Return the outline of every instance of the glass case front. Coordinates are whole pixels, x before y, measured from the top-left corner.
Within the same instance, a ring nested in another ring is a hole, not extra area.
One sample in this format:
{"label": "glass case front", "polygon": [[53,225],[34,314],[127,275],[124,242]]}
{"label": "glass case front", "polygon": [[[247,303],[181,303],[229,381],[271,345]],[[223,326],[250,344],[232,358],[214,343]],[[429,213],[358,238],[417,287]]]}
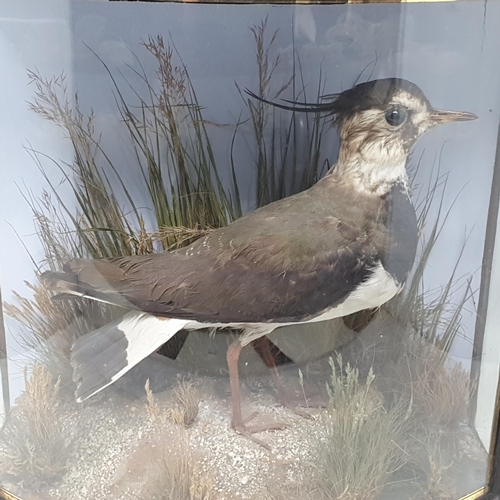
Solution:
{"label": "glass case front", "polygon": [[4,330],[0,335],[1,373],[0,498],[225,500],[240,499],[360,500],[481,498],[491,492],[498,411],[497,385],[500,365],[497,330],[500,292],[496,236],[500,175],[495,167],[500,113],[499,3],[461,2],[278,5],[69,1],[8,1],[0,6],[1,99],[0,146],[2,151],[0,264]]}

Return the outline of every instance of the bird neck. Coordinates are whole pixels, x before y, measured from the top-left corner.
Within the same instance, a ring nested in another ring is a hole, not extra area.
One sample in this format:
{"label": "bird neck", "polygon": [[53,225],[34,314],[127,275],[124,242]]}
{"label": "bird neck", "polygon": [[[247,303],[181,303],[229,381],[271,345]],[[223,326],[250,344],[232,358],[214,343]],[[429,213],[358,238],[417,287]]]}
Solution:
{"label": "bird neck", "polygon": [[398,148],[387,149],[383,144],[371,143],[364,141],[358,142],[350,140],[341,143],[338,160],[334,170],[336,175],[355,186],[360,190],[382,195],[389,191],[394,184],[400,182],[404,185],[408,186],[408,181],[406,169],[407,153]]}

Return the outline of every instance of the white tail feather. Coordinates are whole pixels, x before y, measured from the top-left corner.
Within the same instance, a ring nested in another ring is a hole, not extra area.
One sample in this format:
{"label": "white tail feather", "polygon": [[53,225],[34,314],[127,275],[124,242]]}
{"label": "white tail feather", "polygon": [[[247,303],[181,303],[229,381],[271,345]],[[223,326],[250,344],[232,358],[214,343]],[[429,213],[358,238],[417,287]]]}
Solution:
{"label": "white tail feather", "polygon": [[122,319],[101,328],[82,337],[76,341],[72,349],[72,361],[74,369],[74,378],[77,383],[77,401],[83,401],[110,385],[141,361],[155,351],[170,339],[190,321],[184,320],[158,317],[145,313],[129,312]]}

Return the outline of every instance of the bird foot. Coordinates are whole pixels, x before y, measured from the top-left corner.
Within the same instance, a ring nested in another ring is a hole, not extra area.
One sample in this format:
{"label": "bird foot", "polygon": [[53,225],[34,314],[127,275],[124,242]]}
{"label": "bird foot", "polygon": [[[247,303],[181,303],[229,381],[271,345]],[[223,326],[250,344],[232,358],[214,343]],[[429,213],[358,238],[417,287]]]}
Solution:
{"label": "bird foot", "polygon": [[270,447],[266,443],[259,439],[254,436],[254,434],[267,431],[278,430],[283,430],[289,427],[289,425],[285,423],[275,423],[255,425],[247,425],[247,423],[255,418],[258,414],[258,412],[251,413],[251,415],[240,422],[233,422],[232,426],[236,432],[246,437],[257,444],[258,444],[270,451]]}
{"label": "bird foot", "polygon": [[298,416],[305,418],[311,418],[311,415],[305,411],[298,407],[304,405],[303,401],[302,403],[294,401],[292,402],[289,397],[282,393],[276,397],[278,404],[279,404]]}
{"label": "bird foot", "polygon": [[310,397],[303,394],[297,394],[290,397],[284,390],[278,391],[277,399],[278,403],[297,415],[306,418],[312,418],[312,415],[302,409],[304,408],[308,410],[314,408],[323,408],[328,406],[329,398],[324,398],[317,394]]}
{"label": "bird foot", "polygon": [[[258,414],[258,412],[254,412],[244,419],[243,420],[241,425],[244,425],[246,424],[255,418]],[[236,427],[236,425],[240,425],[241,424],[233,424],[233,427]]]}
{"label": "bird foot", "polygon": [[271,449],[269,445],[263,441],[254,436],[255,433],[258,433],[273,430],[283,430],[289,427],[289,425],[284,423],[275,423],[249,426],[242,423],[243,424],[233,425],[234,430],[238,433],[254,442],[259,445],[270,451]]}
{"label": "bird foot", "polygon": [[278,399],[279,403],[293,413],[301,417],[309,419],[312,418],[312,415],[298,407],[298,406],[286,400],[282,400],[282,398]]}
{"label": "bird foot", "polygon": [[308,400],[307,407],[310,408],[326,408],[328,407],[330,403],[328,398],[314,398],[316,399],[312,399]]}

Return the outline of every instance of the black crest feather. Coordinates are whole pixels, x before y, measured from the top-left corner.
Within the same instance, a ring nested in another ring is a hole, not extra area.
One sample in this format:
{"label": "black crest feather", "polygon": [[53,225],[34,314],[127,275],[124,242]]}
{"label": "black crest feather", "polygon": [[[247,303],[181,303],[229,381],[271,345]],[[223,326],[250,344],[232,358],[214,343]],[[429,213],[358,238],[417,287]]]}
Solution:
{"label": "black crest feather", "polygon": [[260,101],[278,108],[297,112],[314,113],[324,113],[333,117],[334,123],[339,123],[359,112],[371,109],[385,109],[390,103],[393,98],[394,94],[401,90],[403,90],[422,100],[430,105],[427,99],[418,86],[406,80],[397,78],[385,78],[371,81],[359,84],[347,90],[337,94],[331,94],[325,97],[330,101],[321,103],[297,102],[281,99],[285,104],[275,102],[267,100],[246,89],[246,93],[252,97]]}

